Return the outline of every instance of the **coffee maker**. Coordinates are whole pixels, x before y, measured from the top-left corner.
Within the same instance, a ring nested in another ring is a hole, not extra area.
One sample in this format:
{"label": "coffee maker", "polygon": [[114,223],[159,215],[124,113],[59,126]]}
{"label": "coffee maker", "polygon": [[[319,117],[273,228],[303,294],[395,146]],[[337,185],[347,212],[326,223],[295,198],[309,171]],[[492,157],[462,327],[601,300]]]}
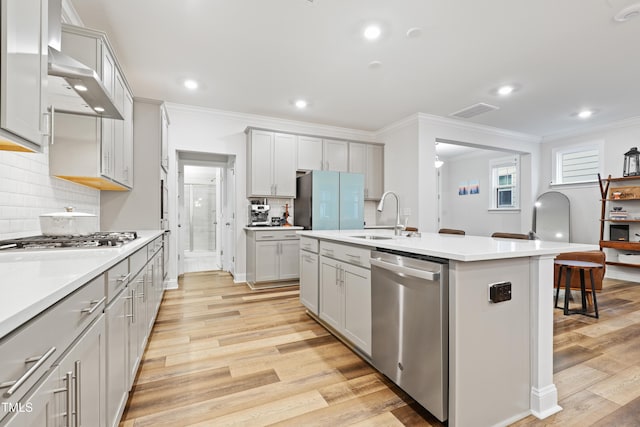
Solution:
{"label": "coffee maker", "polygon": [[251,226],[267,226],[271,225],[269,218],[269,214],[270,206],[266,202],[266,198],[263,202],[256,200],[252,200],[249,206],[248,225]]}

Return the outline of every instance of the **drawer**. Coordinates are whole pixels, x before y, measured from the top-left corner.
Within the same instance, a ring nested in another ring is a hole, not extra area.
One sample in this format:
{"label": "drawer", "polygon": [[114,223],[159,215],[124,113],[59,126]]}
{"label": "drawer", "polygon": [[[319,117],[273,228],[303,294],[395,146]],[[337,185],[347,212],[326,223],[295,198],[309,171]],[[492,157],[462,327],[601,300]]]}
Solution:
{"label": "drawer", "polygon": [[255,241],[281,240],[297,240],[301,237],[296,234],[296,230],[272,230],[268,231],[267,230],[263,231],[255,231]]}
{"label": "drawer", "polygon": [[[101,275],[96,278],[42,313],[0,341],[0,384],[10,384],[15,380],[16,384],[0,389],[0,406],[5,402],[15,403],[35,384],[91,322],[101,315],[105,305],[105,276]],[[11,390],[11,396],[6,395]]]}
{"label": "drawer", "polygon": [[302,236],[301,238],[300,236],[300,249],[315,253],[318,253],[318,240],[316,239],[311,238]]}
{"label": "drawer", "polygon": [[129,275],[129,261],[126,259],[117,264],[107,271],[106,289],[107,303],[111,301],[126,285],[130,276]]}
{"label": "drawer", "polygon": [[129,257],[129,270],[132,277],[136,276],[139,271],[143,269],[147,262],[148,258],[147,247],[139,250],[133,254]]}
{"label": "drawer", "polygon": [[163,245],[163,240],[162,236],[157,238],[153,241],[153,242],[147,245],[147,259],[151,259],[155,253],[161,249]]}
{"label": "drawer", "polygon": [[321,241],[320,244],[320,254],[332,258],[355,265],[361,266],[366,268],[370,268],[370,254],[371,250],[369,248],[349,245],[334,243],[333,242]]}

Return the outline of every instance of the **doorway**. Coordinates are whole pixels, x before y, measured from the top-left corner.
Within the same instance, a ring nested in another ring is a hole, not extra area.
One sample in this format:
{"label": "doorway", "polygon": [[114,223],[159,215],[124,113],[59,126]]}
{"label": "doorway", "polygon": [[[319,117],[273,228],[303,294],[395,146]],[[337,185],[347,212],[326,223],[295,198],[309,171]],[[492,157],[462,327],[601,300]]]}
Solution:
{"label": "doorway", "polygon": [[228,235],[231,227],[230,218],[235,218],[235,208],[230,199],[235,191],[235,180],[228,178],[233,177],[235,160],[234,156],[219,155],[207,153],[179,152],[178,182],[179,194],[178,224],[179,230],[178,242],[179,246],[178,269],[179,274],[197,272],[223,270],[234,274],[234,241]]}

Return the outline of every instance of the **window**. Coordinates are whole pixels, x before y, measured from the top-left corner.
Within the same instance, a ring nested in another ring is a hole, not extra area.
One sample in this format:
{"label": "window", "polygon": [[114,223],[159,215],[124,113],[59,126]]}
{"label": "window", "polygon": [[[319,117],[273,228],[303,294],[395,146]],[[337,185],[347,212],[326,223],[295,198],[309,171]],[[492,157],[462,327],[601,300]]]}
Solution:
{"label": "window", "polygon": [[576,146],[553,149],[553,158],[555,173],[553,184],[569,184],[593,182],[597,182],[597,176],[601,169],[601,158],[602,148],[604,141],[598,141],[592,143]]}
{"label": "window", "polygon": [[490,162],[491,170],[492,194],[493,192],[491,209],[517,209],[519,206],[518,188],[519,162],[519,156],[495,159]]}

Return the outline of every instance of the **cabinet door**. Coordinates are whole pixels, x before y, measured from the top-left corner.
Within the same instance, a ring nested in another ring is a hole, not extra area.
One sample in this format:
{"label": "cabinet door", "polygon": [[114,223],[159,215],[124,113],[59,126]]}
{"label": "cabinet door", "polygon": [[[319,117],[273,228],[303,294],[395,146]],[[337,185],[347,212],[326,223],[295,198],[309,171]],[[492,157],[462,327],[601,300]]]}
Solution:
{"label": "cabinet door", "polygon": [[359,143],[349,143],[349,172],[353,173],[357,173],[366,174],[367,170],[367,144]]}
{"label": "cabinet door", "polygon": [[251,160],[249,171],[250,175],[249,181],[251,185],[247,196],[269,196],[274,194],[273,181],[273,142],[274,136],[272,132],[253,130],[251,132],[250,153],[247,153]]}
{"label": "cabinet door", "polygon": [[297,154],[297,170],[322,170],[322,156],[323,150],[322,139],[313,137],[303,136],[299,136],[297,146],[298,149]]}
{"label": "cabinet door", "polygon": [[300,302],[304,305],[313,313],[318,315],[318,288],[319,282],[318,259],[318,255],[305,251],[300,251]]}
{"label": "cabinet door", "polygon": [[73,408],[71,425],[77,427],[97,427],[105,425],[105,393],[106,389],[105,380],[105,320],[102,314],[81,337],[60,363],[59,368],[61,377],[72,379],[70,396],[72,400],[69,406]]}
{"label": "cabinet door", "polygon": [[360,267],[344,264],[343,269],[344,313],[344,327],[343,332],[345,336],[349,340],[368,355],[371,355],[371,289],[370,270]]}
{"label": "cabinet door", "polygon": [[114,98],[115,83],[116,67],[114,59],[111,53],[103,43],[100,43],[102,56],[101,58],[102,64],[102,81],[109,95]]}
{"label": "cabinet door", "polygon": [[348,171],[348,144],[346,141],[328,140],[323,140],[323,155],[324,165],[323,170],[346,172]]}
{"label": "cabinet door", "polygon": [[115,427],[127,401],[128,388],[128,337],[129,333],[127,313],[128,299],[130,293],[128,287],[123,290],[105,310],[106,324],[106,347],[107,351],[106,362],[106,381],[107,387],[106,400],[106,424],[110,427]]}
{"label": "cabinet door", "polygon": [[299,278],[299,240],[295,240],[279,241],[279,279],[284,280]]}
{"label": "cabinet door", "polygon": [[380,200],[383,193],[384,185],[384,147],[380,145],[368,144],[366,146],[366,163],[367,167],[365,177],[365,199],[376,200]]}
{"label": "cabinet door", "polygon": [[264,241],[262,242],[255,242],[255,249],[256,250],[255,257],[255,281],[257,282],[278,280],[278,255],[279,241]]}
{"label": "cabinet door", "polygon": [[133,160],[133,146],[134,142],[133,135],[133,100],[129,92],[125,90],[124,115],[124,145],[123,149],[124,153],[123,164],[123,184],[133,188],[133,179],[134,175],[133,170],[134,165]]}
{"label": "cabinet door", "polygon": [[37,146],[41,146],[43,114],[46,110],[47,54],[47,0],[3,0],[1,4],[1,18],[2,36],[0,40],[0,127],[21,137]]}
{"label": "cabinet door", "polygon": [[168,155],[169,151],[168,148],[168,138],[169,122],[168,115],[164,106],[161,107],[161,165],[165,171],[168,171],[168,162],[169,164]]}
{"label": "cabinet door", "polygon": [[[138,350],[137,352],[138,364],[144,352],[149,328],[147,308],[147,299],[150,293],[150,288],[146,286],[151,284],[145,279],[146,275],[146,268],[139,274],[139,278],[136,284],[136,294],[135,323],[137,331],[137,340]],[[137,372],[137,365],[135,369]]]}
{"label": "cabinet door", "polygon": [[280,134],[276,133],[274,136],[273,171],[274,175],[273,180],[275,195],[281,197],[290,197],[294,198],[296,195],[296,136],[288,134]]}
{"label": "cabinet door", "polygon": [[[64,425],[66,416],[65,412],[63,399],[66,399],[66,385],[60,380],[58,367],[56,367],[51,370],[42,384],[28,397],[21,402],[22,410],[14,414],[10,421],[11,414],[7,415],[7,419],[2,420],[3,426],[8,427],[58,427]],[[5,415],[4,412],[0,412],[0,418]]]}
{"label": "cabinet door", "polygon": [[100,119],[96,119],[100,123],[101,129],[101,139],[100,143],[101,151],[101,175],[112,179],[115,175],[114,170],[114,161],[115,137],[114,120],[108,119]]}
{"label": "cabinet door", "polygon": [[[125,163],[124,159],[125,155],[124,139],[125,125],[124,127],[125,120],[103,119],[103,122],[111,122],[113,127],[113,171],[112,178],[121,183],[124,183],[125,179],[124,172]],[[125,87],[122,78],[119,72],[115,71],[114,92],[114,104],[124,115]]]}
{"label": "cabinet door", "polygon": [[320,259],[320,266],[319,317],[338,331],[342,331],[343,317],[343,301],[340,274],[341,270],[338,263],[331,259],[321,256]]}

